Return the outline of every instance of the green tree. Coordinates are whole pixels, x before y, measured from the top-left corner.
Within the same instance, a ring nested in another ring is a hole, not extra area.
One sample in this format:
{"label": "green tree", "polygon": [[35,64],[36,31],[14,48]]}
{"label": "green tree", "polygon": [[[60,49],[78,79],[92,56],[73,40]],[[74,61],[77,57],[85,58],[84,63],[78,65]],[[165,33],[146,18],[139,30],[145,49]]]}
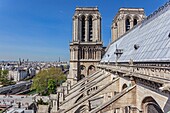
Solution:
{"label": "green tree", "polygon": [[0,84],[5,85],[7,85],[10,81],[8,79],[8,70],[0,70]]}
{"label": "green tree", "polygon": [[59,83],[59,82],[63,81],[63,83],[66,79],[66,76],[64,74],[61,70],[60,68],[51,68],[49,69],[40,71],[33,79],[33,83],[31,87],[31,89],[36,89],[36,92],[42,95],[47,95],[51,93],[55,93],[56,88]]}
{"label": "green tree", "polygon": [[51,79],[49,79],[48,82],[48,93],[50,94],[54,94],[56,91],[56,87],[57,85],[55,80]]}

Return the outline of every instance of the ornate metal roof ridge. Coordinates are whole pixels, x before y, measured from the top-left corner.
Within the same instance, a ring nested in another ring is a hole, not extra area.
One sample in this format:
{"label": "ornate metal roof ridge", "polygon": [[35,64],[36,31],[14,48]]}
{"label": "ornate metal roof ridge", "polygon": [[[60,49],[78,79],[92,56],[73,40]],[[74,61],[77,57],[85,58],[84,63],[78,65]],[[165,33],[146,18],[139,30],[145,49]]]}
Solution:
{"label": "ornate metal roof ridge", "polygon": [[156,15],[160,12],[164,11],[163,10],[169,6],[170,6],[170,0],[169,1],[165,3],[165,4],[160,7],[155,11],[149,15],[146,19],[146,20],[143,21],[145,21],[151,18]]}

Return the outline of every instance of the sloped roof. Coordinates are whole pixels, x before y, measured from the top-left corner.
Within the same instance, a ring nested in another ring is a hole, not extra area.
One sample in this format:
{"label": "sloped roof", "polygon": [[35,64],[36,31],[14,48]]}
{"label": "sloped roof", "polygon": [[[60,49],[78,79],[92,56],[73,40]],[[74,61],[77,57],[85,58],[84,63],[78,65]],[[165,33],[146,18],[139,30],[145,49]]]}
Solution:
{"label": "sloped roof", "polygon": [[[119,59],[118,58],[118,62],[130,62],[128,61],[132,60],[135,62],[161,62],[170,61],[170,2],[168,2],[163,6],[161,7],[152,14],[147,17],[142,23],[136,26],[131,30],[121,37],[116,41],[112,43],[100,62],[115,62],[116,58],[116,56],[114,53],[116,49],[123,49],[123,53]],[[135,45],[139,46],[139,48],[135,50]]]}

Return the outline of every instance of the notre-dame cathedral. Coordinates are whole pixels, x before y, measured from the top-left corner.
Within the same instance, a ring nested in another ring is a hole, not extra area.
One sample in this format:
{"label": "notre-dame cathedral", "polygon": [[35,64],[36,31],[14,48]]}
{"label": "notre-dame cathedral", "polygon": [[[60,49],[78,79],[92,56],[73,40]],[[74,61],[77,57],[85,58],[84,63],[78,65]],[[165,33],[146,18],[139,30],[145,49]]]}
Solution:
{"label": "notre-dame cathedral", "polygon": [[112,42],[105,50],[103,55],[103,48],[101,36],[101,16],[97,7],[80,7],[76,8],[73,18],[73,39],[70,45],[70,68],[67,82],[63,83],[61,87],[57,88],[57,92],[56,97],[52,99],[52,113],[170,113],[170,48],[170,0],[146,18],[143,8],[120,8],[111,25],[112,37]]}
{"label": "notre-dame cathedral", "polygon": [[[75,13],[73,17],[73,26],[72,41],[70,44],[70,67],[69,72],[68,81],[71,81],[71,84],[73,84],[85,77],[95,72],[96,70],[96,66],[100,61],[104,52],[103,42],[101,36],[101,15],[97,7],[77,7],[75,11]],[[139,23],[143,20],[145,16],[144,13],[144,9],[140,8],[120,8],[119,12],[117,14],[114,19],[111,27],[112,35],[112,40],[113,42],[119,37],[125,33],[129,30],[134,26]]]}

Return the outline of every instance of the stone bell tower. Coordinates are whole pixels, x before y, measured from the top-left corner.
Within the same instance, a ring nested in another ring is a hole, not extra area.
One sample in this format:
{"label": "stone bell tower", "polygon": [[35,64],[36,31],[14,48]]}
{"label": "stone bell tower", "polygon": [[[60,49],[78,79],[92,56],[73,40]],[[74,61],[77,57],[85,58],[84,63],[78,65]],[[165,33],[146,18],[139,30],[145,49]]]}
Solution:
{"label": "stone bell tower", "polygon": [[68,81],[71,81],[71,84],[73,84],[85,77],[91,74],[96,71],[96,66],[99,62],[101,59],[102,55],[102,51],[103,43],[101,37],[101,16],[97,7],[77,7],[75,11],[75,13],[73,17],[73,25],[72,42],[70,42],[70,68],[69,72]]}
{"label": "stone bell tower", "polygon": [[140,23],[141,23],[141,22],[145,17],[144,9],[142,8],[120,8],[114,19],[112,23],[111,29],[112,35],[112,42],[116,40],[118,38],[124,34],[136,25]]}

